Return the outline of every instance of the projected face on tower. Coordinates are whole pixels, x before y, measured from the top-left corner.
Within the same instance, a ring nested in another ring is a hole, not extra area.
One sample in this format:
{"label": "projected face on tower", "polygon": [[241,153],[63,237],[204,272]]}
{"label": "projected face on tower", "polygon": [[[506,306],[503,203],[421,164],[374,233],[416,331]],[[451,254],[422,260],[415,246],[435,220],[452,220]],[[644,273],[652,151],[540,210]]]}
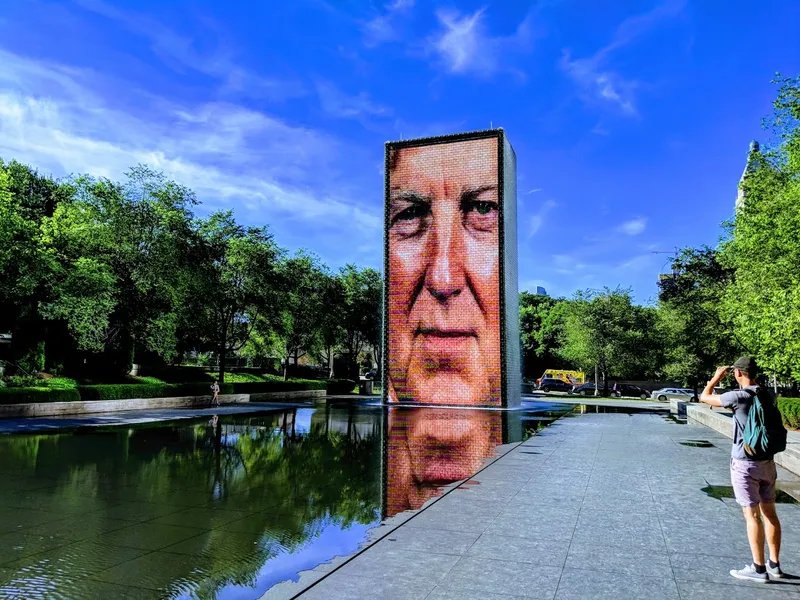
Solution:
{"label": "projected face on tower", "polygon": [[486,138],[390,149],[388,157],[389,179],[387,204],[388,284],[387,346],[389,395],[391,401],[448,404],[501,405],[500,298],[500,200],[498,174],[498,138]]}

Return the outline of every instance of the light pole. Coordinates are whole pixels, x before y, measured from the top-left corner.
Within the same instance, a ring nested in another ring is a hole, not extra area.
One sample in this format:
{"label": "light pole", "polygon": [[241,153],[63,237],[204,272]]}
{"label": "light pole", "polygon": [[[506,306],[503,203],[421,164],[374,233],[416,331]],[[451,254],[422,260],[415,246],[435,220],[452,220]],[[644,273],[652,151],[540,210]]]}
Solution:
{"label": "light pole", "polygon": [[595,394],[594,392],[595,397],[599,396],[598,381],[598,366],[596,363],[595,368]]}

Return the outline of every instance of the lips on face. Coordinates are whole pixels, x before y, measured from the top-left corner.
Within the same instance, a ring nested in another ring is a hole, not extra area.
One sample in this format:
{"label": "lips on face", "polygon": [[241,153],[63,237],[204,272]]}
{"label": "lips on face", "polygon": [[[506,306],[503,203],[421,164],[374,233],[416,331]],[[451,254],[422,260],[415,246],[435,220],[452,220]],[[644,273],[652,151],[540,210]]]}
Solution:
{"label": "lips on face", "polygon": [[489,138],[397,150],[390,174],[389,229],[389,373],[394,399],[443,404],[500,404],[499,213],[497,139]]}

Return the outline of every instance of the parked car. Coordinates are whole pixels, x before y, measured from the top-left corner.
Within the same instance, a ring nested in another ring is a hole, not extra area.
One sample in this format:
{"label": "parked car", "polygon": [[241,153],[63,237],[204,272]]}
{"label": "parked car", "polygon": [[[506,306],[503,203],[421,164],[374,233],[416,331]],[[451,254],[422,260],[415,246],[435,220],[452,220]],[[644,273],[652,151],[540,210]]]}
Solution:
{"label": "parked car", "polygon": [[545,392],[554,391],[569,392],[573,386],[571,384],[567,383],[562,380],[553,378],[545,378],[541,380],[538,389]]}
{"label": "parked car", "polygon": [[[595,389],[595,382],[588,382],[583,384],[572,387],[571,393],[573,394],[586,396],[587,395],[594,395]],[[598,386],[601,394],[604,386],[600,385]]]}
{"label": "parked car", "polygon": [[693,391],[694,390],[682,388],[664,388],[653,391],[650,398],[664,402],[672,399],[676,399],[684,401],[694,401],[698,400]]}
{"label": "parked car", "polygon": [[641,387],[630,384],[620,384],[618,383],[613,386],[612,392],[612,396],[621,397],[625,396],[630,397],[639,397],[642,399],[648,399],[651,395]]}

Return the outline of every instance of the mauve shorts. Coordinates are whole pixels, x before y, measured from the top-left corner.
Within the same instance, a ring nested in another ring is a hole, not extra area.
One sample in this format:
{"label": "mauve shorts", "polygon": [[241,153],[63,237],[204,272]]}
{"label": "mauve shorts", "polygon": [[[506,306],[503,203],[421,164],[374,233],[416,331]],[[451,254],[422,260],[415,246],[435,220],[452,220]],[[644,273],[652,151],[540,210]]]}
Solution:
{"label": "mauve shorts", "polygon": [[730,463],[730,469],[732,485],[737,503],[745,507],[751,507],[763,503],[774,503],[776,499],[776,483],[777,475],[776,466],[773,460],[763,461],[757,461],[743,460],[731,458]]}

